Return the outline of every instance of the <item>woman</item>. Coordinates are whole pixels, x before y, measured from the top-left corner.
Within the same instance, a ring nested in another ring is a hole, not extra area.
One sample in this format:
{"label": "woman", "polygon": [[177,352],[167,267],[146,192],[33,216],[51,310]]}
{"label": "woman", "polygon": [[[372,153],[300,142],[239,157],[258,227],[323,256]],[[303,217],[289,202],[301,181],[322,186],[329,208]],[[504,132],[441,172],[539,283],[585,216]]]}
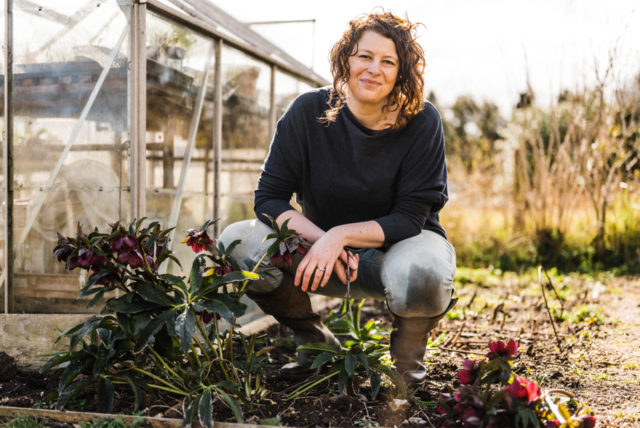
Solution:
{"label": "woman", "polygon": [[[439,223],[438,213],[447,200],[445,153],[441,120],[437,111],[431,104],[423,102],[424,53],[415,38],[415,25],[388,12],[365,15],[352,21],[330,54],[333,87],[316,90],[299,96],[279,121],[255,194],[255,210],[258,220],[240,222],[229,226],[219,238],[225,245],[239,238],[242,242],[233,252],[237,260],[258,259],[268,246],[262,239],[270,230],[266,213],[280,225],[285,221],[313,246],[290,268],[269,268],[271,274],[252,284],[248,294],[266,312],[293,329],[296,344],[321,341],[333,344],[339,343],[311,309],[308,291],[339,297],[344,296],[348,262],[351,268],[352,296],[385,299],[394,319],[390,347],[397,371],[414,385],[426,376],[423,361],[428,333],[452,306],[452,283],[455,270],[455,253]],[[285,365],[280,372],[285,375],[296,375],[308,372],[310,363],[304,355],[298,355],[297,362]],[[289,202],[294,192],[303,212],[296,211]]]}

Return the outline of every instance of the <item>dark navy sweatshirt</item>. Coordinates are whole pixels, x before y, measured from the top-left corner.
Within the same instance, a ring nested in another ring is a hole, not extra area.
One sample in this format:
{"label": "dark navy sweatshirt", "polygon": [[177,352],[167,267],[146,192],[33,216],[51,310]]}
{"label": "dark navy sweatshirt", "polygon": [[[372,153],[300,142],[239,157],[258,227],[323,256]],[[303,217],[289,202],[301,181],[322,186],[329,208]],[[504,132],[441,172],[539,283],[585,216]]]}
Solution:
{"label": "dark navy sweatshirt", "polygon": [[343,224],[373,220],[378,222],[384,232],[386,248],[399,241],[419,234],[422,229],[428,229],[447,237],[439,221],[439,212],[448,199],[444,140],[440,114],[430,102],[401,129],[376,131],[367,128],[360,123],[346,105],[340,111],[335,122],[327,124],[318,120],[327,108],[329,92],[326,87],[300,95],[291,105],[279,121],[255,192],[254,207],[256,216],[266,224],[271,225],[264,213],[276,218],[285,211],[293,209],[289,202],[294,192],[305,217],[324,230]]}

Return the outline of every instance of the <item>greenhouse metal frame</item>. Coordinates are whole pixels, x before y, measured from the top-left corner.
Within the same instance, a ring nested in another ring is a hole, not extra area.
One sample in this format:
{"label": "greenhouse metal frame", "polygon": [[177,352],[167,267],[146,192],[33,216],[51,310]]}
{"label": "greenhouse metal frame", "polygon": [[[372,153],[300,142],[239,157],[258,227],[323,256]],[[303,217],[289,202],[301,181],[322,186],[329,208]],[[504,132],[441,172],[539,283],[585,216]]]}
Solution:
{"label": "greenhouse metal frame", "polygon": [[[76,224],[93,227],[92,219],[104,225],[115,220],[123,222],[144,217],[160,220],[164,227],[185,227],[181,222],[225,218],[213,226],[215,235],[226,223],[249,217],[250,191],[255,182],[277,119],[289,102],[301,91],[328,83],[318,74],[211,3],[201,0],[74,0],[63,10],[41,4],[42,0],[4,0],[3,105],[4,131],[2,149],[2,272],[0,280],[0,313],[33,312],[83,312],[82,306],[69,300],[83,278],[61,270],[50,251],[55,229],[75,230]],[[36,40],[50,27],[52,32],[47,40]],[[22,304],[16,304],[16,290],[23,294]],[[79,43],[89,37],[89,46]]]}

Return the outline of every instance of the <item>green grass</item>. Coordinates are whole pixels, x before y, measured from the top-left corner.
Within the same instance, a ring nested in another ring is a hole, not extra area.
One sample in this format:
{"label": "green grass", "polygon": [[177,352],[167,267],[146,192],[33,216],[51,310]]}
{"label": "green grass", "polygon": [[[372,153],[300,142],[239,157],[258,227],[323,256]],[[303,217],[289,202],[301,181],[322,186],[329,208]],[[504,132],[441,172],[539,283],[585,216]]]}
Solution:
{"label": "green grass", "polygon": [[583,323],[589,325],[600,325],[604,324],[604,317],[601,312],[596,306],[590,305],[580,305],[573,310],[571,315],[569,318],[571,322],[576,324]]}
{"label": "green grass", "polygon": [[38,428],[46,426],[46,421],[42,419],[23,415],[19,415],[14,418],[10,420],[4,425],[1,425],[5,428]]}
{"label": "green grass", "polygon": [[516,229],[513,224],[514,220],[500,207],[489,208],[477,200],[459,200],[446,206],[441,215],[443,225],[448,232],[448,238],[456,249],[458,265],[479,268],[492,268],[506,271],[523,272],[540,264],[549,269],[555,267],[561,272],[577,272],[594,274],[603,271],[610,271],[616,276],[640,273],[640,198],[635,191],[624,190],[617,193],[610,207],[605,228],[605,251],[598,255],[593,245],[595,232],[592,208],[587,205],[576,210],[571,219],[566,221],[566,230],[560,230],[558,225],[551,224],[545,229],[537,231],[531,223]]}
{"label": "green grass", "polygon": [[640,414],[638,413],[627,413],[620,411],[621,412],[616,412],[614,415],[615,418],[625,422],[636,422],[640,421]]}
{"label": "green grass", "polygon": [[140,426],[144,422],[144,418],[140,417],[129,423],[125,422],[122,418],[108,419],[97,419],[93,421],[89,422],[82,422],[79,424],[81,428],[135,428]]}

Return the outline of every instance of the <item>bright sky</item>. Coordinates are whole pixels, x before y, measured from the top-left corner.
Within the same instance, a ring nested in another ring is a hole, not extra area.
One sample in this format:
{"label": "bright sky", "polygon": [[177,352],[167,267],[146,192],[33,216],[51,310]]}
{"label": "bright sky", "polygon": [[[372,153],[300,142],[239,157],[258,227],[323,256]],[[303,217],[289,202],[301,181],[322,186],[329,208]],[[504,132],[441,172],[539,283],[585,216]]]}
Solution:
{"label": "bright sky", "polygon": [[574,89],[592,83],[596,63],[602,69],[608,62],[609,53],[615,49],[616,66],[622,80],[640,73],[640,1],[636,0],[398,0],[391,1],[339,0],[302,1],[298,0],[214,0],[213,2],[243,22],[279,20],[316,19],[315,27],[310,23],[270,25],[258,25],[251,27],[270,39],[302,62],[329,78],[328,55],[330,48],[343,32],[349,20],[360,14],[369,12],[379,5],[400,15],[407,14],[410,20],[425,23],[419,40],[425,50],[428,65],[426,76],[427,89],[435,91],[441,108],[451,104],[460,94],[471,94],[479,100],[487,99],[496,103],[507,117],[518,98],[518,94],[526,89],[527,73],[539,103],[546,104],[564,88]]}

